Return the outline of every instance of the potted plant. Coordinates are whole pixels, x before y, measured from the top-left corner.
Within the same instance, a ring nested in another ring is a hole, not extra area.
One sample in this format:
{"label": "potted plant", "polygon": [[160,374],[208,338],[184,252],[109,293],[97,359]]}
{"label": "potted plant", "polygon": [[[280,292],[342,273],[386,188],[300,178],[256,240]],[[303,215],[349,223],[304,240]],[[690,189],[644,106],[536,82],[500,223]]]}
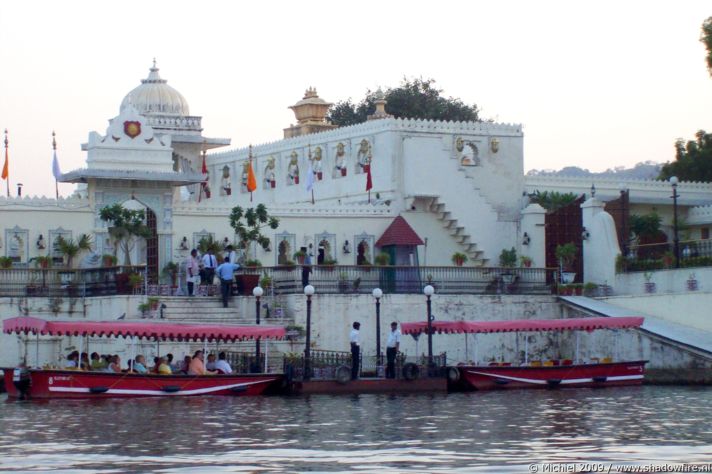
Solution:
{"label": "potted plant", "polygon": [[249,259],[245,261],[244,266],[246,267],[261,268],[262,264],[260,260],[256,259]]}
{"label": "potted plant", "polygon": [[105,267],[111,267],[116,266],[117,262],[117,257],[113,255],[109,254],[103,254],[101,258],[102,260],[102,266]]}
{"label": "potted plant", "polygon": [[322,265],[329,266],[333,266],[337,264],[338,263],[336,259],[330,258],[326,259],[325,258],[322,264]]}
{"label": "potted plant", "polygon": [[73,259],[81,252],[87,250],[91,250],[91,236],[87,234],[82,234],[76,242],[71,238],[66,239],[61,235],[56,238],[54,245],[54,250],[66,257],[66,265],[68,268],[72,268]]}
{"label": "potted plant", "polygon": [[147,304],[148,304],[151,310],[157,310],[159,305],[160,301],[158,297],[149,297],[147,300]]}
{"label": "potted plant", "polygon": [[[279,219],[269,215],[265,204],[259,204],[254,208],[248,208],[244,209],[240,206],[235,206],[232,210],[229,217],[229,222],[234,231],[239,243],[238,247],[246,250],[251,248],[251,243],[254,242],[262,247],[265,251],[269,249],[271,241],[270,238],[263,234],[262,230],[266,228],[275,229],[279,228]],[[236,281],[238,288],[242,288],[243,294],[250,294],[259,281],[259,273],[255,274],[249,272],[236,275]],[[260,263],[253,266],[261,266],[261,263],[255,259],[253,262],[246,262],[247,267],[251,263]]]}
{"label": "potted plant", "polygon": [[466,254],[458,252],[454,252],[451,258],[451,259],[454,264],[459,267],[463,266],[463,264],[467,262],[468,258]]}
{"label": "potted plant", "polygon": [[285,336],[287,340],[293,340],[297,339],[301,337],[305,334],[305,330],[301,325],[292,324],[285,326]]}
{"label": "potted plant", "polygon": [[344,272],[339,273],[338,284],[338,288],[340,293],[345,293],[348,291],[349,287],[348,278],[348,274]]}
{"label": "potted plant", "polygon": [[264,271],[263,276],[260,280],[260,285],[263,289],[267,289],[271,287],[273,282],[273,279],[265,272]]}
{"label": "potted plant", "polygon": [[662,258],[662,264],[664,268],[672,268],[674,263],[674,256],[673,252],[669,251],[667,251],[663,253]]}
{"label": "potted plant", "polygon": [[644,288],[646,293],[655,293],[656,289],[656,283],[650,280],[652,280],[653,273],[651,272],[646,272],[648,271],[644,272],[644,280],[645,278]]}
{"label": "potted plant", "polygon": [[522,255],[520,258],[521,266],[526,268],[530,268],[532,264],[533,261],[532,258],[528,257],[529,256]]}
{"label": "potted plant", "polygon": [[135,290],[139,289],[143,284],[143,276],[139,273],[130,273],[128,277],[128,283],[131,288]]}
{"label": "potted plant", "polygon": [[576,274],[573,270],[573,266],[578,251],[576,245],[572,242],[564,244],[560,244],[556,246],[555,255],[556,259],[558,260],[562,271],[561,277],[562,283],[571,283],[574,281]]}
{"label": "potted plant", "polygon": [[385,266],[390,265],[390,257],[389,253],[381,252],[374,259],[375,263],[379,266]]}
{"label": "potted plant", "polygon": [[146,314],[151,308],[150,304],[147,302],[143,302],[145,303],[141,303],[138,305],[138,309],[141,313],[143,318],[147,317],[146,316]]}
{"label": "potted plant", "polygon": [[34,258],[36,266],[40,268],[45,269],[50,267],[52,262],[52,258],[49,256],[39,256]]}
{"label": "potted plant", "polygon": [[168,262],[164,267],[162,271],[164,276],[166,276],[170,279],[172,288],[177,287],[177,280],[178,272],[179,268],[177,263],[173,262]]}
{"label": "potted plant", "polygon": [[687,285],[687,289],[690,291],[694,291],[698,290],[698,281],[697,281],[695,273],[690,273],[688,277],[688,279],[686,283]]}
{"label": "potted plant", "polygon": [[4,269],[8,269],[12,267],[13,262],[11,257],[3,256],[1,257],[0,258],[0,268]]}
{"label": "potted plant", "polygon": [[293,255],[294,260],[296,260],[298,264],[303,265],[306,258],[306,252],[302,250],[297,250]]}
{"label": "potted plant", "polygon": [[584,292],[584,295],[589,296],[596,296],[597,291],[598,289],[598,285],[594,283],[590,282],[586,282],[588,283],[585,283],[583,288]]}
{"label": "potted plant", "polygon": [[515,268],[517,261],[517,257],[516,250],[513,246],[510,250],[504,249],[501,252],[499,258],[499,263],[500,267],[506,269],[502,274],[502,281],[506,284],[511,284],[514,280],[514,273],[510,269]]}

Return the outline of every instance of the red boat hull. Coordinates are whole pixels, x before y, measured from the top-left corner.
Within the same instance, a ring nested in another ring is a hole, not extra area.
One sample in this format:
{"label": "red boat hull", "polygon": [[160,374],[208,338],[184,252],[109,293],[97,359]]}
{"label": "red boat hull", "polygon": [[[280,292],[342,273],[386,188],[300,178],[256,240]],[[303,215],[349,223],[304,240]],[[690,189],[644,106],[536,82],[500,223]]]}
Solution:
{"label": "red boat hull", "polygon": [[532,367],[500,366],[456,366],[457,372],[449,373],[451,381],[459,377],[469,388],[481,390],[532,388],[583,387],[599,387],[633,385],[638,385],[643,382],[645,361],[632,361],[628,362]]}
{"label": "red boat hull", "polygon": [[[167,397],[172,396],[237,395],[241,396],[260,395],[271,385],[281,380],[282,375],[216,375],[206,376],[109,373],[99,372],[86,372],[71,370],[30,370],[30,384],[27,394],[31,399],[70,398],[125,398],[158,396]],[[5,369],[5,387],[10,397],[21,397],[20,393],[13,382],[13,369]]]}

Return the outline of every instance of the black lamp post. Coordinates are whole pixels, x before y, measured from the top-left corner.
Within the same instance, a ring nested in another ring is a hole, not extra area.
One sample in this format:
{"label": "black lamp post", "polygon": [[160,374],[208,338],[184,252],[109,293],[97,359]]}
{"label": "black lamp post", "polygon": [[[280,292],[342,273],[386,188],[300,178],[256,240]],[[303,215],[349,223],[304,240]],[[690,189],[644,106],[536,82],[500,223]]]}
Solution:
{"label": "black lamp post", "polygon": [[629,191],[624,183],[619,183],[620,197],[620,204],[622,236],[622,253],[624,258],[628,258],[628,252],[629,232],[627,226],[627,220],[629,197]]}
{"label": "black lamp post", "polygon": [[315,292],[315,288],[311,285],[304,286],[304,293],[307,298],[306,333],[306,341],[304,355],[304,372],[303,379],[306,381],[310,380],[311,374],[310,346],[311,320],[311,297]]}
{"label": "black lamp post", "polygon": [[380,326],[380,299],[383,294],[382,290],[380,288],[376,288],[372,291],[372,295],[376,300],[375,304],[376,308],[376,354],[377,366],[380,366],[382,363],[381,350],[380,352],[381,344],[380,337],[381,333]]}
{"label": "black lamp post", "polygon": [[433,375],[432,374],[434,364],[433,359],[432,336],[432,321],[433,319],[431,309],[431,297],[435,291],[433,285],[428,285],[424,287],[423,292],[426,296],[427,300],[427,323],[428,345],[428,371],[429,375]]}
{"label": "black lamp post", "polygon": [[673,195],[671,196],[673,199],[673,228],[674,234],[673,241],[674,245],[675,267],[680,269],[680,260],[679,243],[678,228],[677,205],[677,198],[680,196],[677,192],[677,186],[679,181],[676,176],[672,176],[669,180],[673,190]]}
{"label": "black lamp post", "polygon": [[[258,286],[253,289],[253,294],[256,298],[256,325],[260,325],[260,312],[261,308],[260,303],[261,297],[265,291],[260,287]],[[260,367],[260,339],[258,338],[255,343],[256,363]]]}

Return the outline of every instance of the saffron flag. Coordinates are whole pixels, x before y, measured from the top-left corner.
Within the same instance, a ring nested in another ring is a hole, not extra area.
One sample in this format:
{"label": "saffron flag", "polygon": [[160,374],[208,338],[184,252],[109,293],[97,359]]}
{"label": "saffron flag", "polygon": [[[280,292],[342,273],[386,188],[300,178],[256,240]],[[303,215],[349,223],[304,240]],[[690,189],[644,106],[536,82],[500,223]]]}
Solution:
{"label": "saffron flag", "polygon": [[367,177],[366,184],[366,191],[370,191],[371,190],[373,186],[372,182],[371,169],[371,165],[369,164],[365,166],[366,170]]}
{"label": "saffron flag", "polygon": [[205,153],[203,153],[202,162],[202,173],[204,179],[200,186],[200,190],[198,198],[198,202],[201,202],[203,193],[205,192],[207,198],[209,198],[209,190],[207,180],[208,182],[208,169],[207,169]]}
{"label": "saffron flag", "polygon": [[251,192],[255,191],[257,187],[256,178],[253,169],[251,160],[250,160],[248,165],[247,178],[247,189],[250,193]]}
{"label": "saffron flag", "polygon": [[9,159],[7,147],[6,148],[5,159],[1,177],[4,180],[8,179],[9,175]]}
{"label": "saffron flag", "polygon": [[307,192],[312,191],[314,186],[314,174],[313,167],[311,161],[307,172],[306,179],[305,187]]}
{"label": "saffron flag", "polygon": [[57,157],[56,150],[54,152],[52,166],[52,172],[55,179],[55,180],[59,180],[60,177],[62,173],[61,172]]}

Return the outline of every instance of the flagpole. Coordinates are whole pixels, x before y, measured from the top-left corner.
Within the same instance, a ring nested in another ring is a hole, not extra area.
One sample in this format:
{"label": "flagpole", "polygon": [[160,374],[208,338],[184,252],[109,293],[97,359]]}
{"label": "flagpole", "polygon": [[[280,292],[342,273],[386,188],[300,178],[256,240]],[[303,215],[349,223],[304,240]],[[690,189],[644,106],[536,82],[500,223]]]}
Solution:
{"label": "flagpole", "polygon": [[[249,170],[252,171],[252,146],[250,143],[249,148]],[[253,200],[253,192],[251,188],[250,190],[250,202],[254,201]],[[248,186],[252,187],[251,186],[249,173],[248,174]]]}
{"label": "flagpole", "polygon": [[[52,145],[54,154],[53,158],[56,162],[56,145],[55,132],[53,129],[52,134]],[[58,200],[59,196],[58,193],[58,183],[56,175],[55,176],[55,183],[56,199]],[[53,163],[53,172],[54,170],[54,161]]]}
{"label": "flagpole", "polygon": [[6,183],[6,189],[7,197],[10,197],[9,188],[10,179],[9,176],[9,165],[8,160],[9,162],[8,153],[8,130],[6,129],[4,130],[5,138],[4,136],[5,154],[5,161],[3,170],[5,175]]}

